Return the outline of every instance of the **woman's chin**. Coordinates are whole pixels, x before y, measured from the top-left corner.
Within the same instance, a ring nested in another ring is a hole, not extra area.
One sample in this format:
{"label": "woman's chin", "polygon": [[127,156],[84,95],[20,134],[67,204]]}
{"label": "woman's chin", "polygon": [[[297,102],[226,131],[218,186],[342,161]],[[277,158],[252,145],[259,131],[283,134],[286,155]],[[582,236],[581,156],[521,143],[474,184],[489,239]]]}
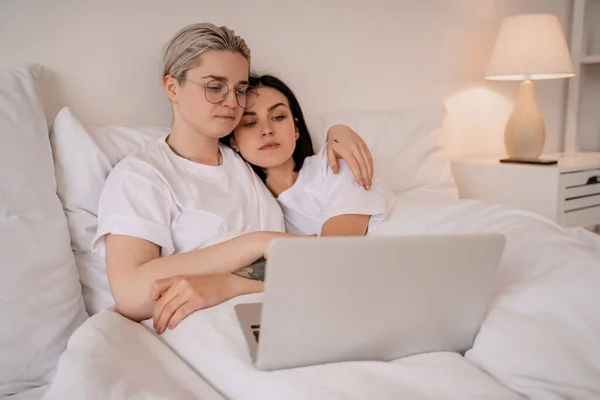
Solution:
{"label": "woman's chin", "polygon": [[[292,158],[292,154],[282,154],[285,152],[276,151],[272,151],[261,152],[261,154],[257,154],[256,157],[244,157],[248,162],[260,168],[265,169],[271,169],[280,167],[286,164]],[[243,157],[243,151],[242,154]]]}
{"label": "woman's chin", "polygon": [[276,168],[282,164],[274,163],[270,163],[266,164],[262,163],[251,163],[254,165],[262,169],[266,169],[265,170]]}
{"label": "woman's chin", "polygon": [[217,140],[227,136],[228,134],[232,132],[230,130],[222,129],[213,129],[209,130],[205,130],[200,134],[204,137]]}
{"label": "woman's chin", "polygon": [[252,162],[250,163],[260,168],[268,170],[269,169],[277,168],[283,165],[284,165],[286,160],[271,160],[267,161],[263,159],[261,162]]}

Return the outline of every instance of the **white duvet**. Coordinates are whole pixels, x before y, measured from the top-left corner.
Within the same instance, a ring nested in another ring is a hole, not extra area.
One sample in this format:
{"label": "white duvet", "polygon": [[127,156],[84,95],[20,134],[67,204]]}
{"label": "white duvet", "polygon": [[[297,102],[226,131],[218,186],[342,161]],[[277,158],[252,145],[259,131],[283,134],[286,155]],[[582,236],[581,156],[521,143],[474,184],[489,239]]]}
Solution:
{"label": "white duvet", "polygon": [[135,324],[112,312],[105,311],[89,319],[72,337],[67,350],[62,356],[55,379],[45,398],[129,398],[176,399],[199,398],[262,399],[510,399],[600,399],[600,239],[582,230],[567,231],[548,221],[527,212],[471,201],[445,201],[404,198],[399,201],[389,219],[377,229],[377,234],[421,234],[498,232],[506,234],[507,245],[498,273],[495,291],[486,317],[472,349],[464,357],[451,353],[424,354],[388,362],[349,362],[270,372],[255,370],[233,311],[234,303],[258,300],[261,295],[244,296],[191,315],[175,329],[158,336],[153,333],[151,321]]}

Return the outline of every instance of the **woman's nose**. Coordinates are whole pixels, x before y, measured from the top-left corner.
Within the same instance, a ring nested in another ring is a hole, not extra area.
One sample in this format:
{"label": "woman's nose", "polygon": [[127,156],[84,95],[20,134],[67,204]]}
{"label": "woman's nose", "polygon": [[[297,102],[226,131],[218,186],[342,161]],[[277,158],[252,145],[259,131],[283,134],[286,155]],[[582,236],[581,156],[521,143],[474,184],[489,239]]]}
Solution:
{"label": "woman's nose", "polygon": [[267,124],[263,127],[261,134],[263,136],[271,136],[275,133],[274,132],[270,126],[271,125]]}
{"label": "woman's nose", "polygon": [[230,90],[226,96],[221,103],[224,106],[230,108],[236,108],[238,105],[236,97],[236,94],[234,90]]}

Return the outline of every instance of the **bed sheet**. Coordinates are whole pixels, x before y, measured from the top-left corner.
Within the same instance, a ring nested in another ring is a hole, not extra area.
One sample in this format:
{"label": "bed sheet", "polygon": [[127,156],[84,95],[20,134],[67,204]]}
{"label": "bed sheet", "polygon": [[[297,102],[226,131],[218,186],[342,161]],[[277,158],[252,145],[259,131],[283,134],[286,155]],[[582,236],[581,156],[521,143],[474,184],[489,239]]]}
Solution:
{"label": "bed sheet", "polygon": [[160,336],[153,333],[151,320],[136,324],[111,311],[104,311],[90,318],[71,338],[67,350],[60,359],[57,375],[44,399],[223,399],[396,399],[400,398],[421,399],[522,399],[456,353],[436,353],[419,355],[390,362],[347,362],[269,372],[259,371],[252,365],[246,344],[234,314],[233,306],[240,302],[260,300],[261,294],[239,297],[213,308],[193,314],[177,328]]}
{"label": "bed sheet", "polygon": [[398,201],[389,219],[378,229],[377,234],[440,234],[463,233],[502,233],[507,237],[506,247],[498,270],[493,297],[486,316],[472,349],[466,353],[466,358],[513,390],[533,399],[600,399],[600,279],[600,237],[582,229],[565,229],[545,218],[526,211],[469,200],[455,202],[406,196]]}
{"label": "bed sheet", "polygon": [[112,311],[105,310],[88,319],[71,337],[66,350],[61,356],[55,377],[43,399],[76,399],[110,400],[125,399],[164,400],[170,399],[185,400],[199,399],[208,400],[223,400],[222,395],[199,376],[151,332],[140,324],[135,323]]}
{"label": "bed sheet", "polygon": [[[464,357],[454,353],[423,354],[387,362],[348,362],[268,372],[260,371],[253,367],[247,347],[233,310],[235,303],[260,300],[261,294],[242,296],[212,308],[194,313],[176,328],[158,336],[152,330],[152,320],[136,325],[114,313],[103,312],[91,318],[72,337],[47,398],[59,398],[70,387],[75,387],[80,398],[119,398],[115,394],[132,393],[145,394],[141,398],[192,398],[197,395],[195,382],[200,382],[209,393],[232,399],[284,398],[289,399],[362,399],[367,398],[456,399],[596,399],[600,398],[600,266],[599,242],[594,235],[565,229],[541,217],[524,211],[472,201],[447,201],[408,197],[399,199],[388,220],[377,229],[376,234],[391,235],[470,233],[504,233],[507,241],[488,312],[473,346]],[[100,397],[86,396],[95,392],[104,394]],[[177,396],[169,396],[174,389],[180,391]],[[167,361],[177,367],[167,367]]]}
{"label": "bed sheet", "polygon": [[35,388],[29,389],[10,396],[9,399],[12,400],[39,400],[43,398],[48,389],[50,385],[42,385],[44,386],[39,386]]}
{"label": "bed sheet", "polygon": [[[234,310],[234,305],[238,303],[260,301],[262,294],[254,294],[241,297],[192,315],[173,330],[168,330],[159,337],[189,363],[191,367],[231,399],[382,399],[397,399],[404,398],[415,399],[522,399],[456,353],[444,352],[417,355],[388,362],[344,362],[272,371],[261,371],[254,367]],[[142,322],[148,329],[152,329],[152,320]]]}

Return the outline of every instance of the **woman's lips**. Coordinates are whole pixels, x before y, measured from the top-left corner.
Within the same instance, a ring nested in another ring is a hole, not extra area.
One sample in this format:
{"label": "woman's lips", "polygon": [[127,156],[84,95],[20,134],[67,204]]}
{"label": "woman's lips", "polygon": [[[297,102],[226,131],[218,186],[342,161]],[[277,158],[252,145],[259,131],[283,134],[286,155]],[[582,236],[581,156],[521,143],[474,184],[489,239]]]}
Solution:
{"label": "woman's lips", "polygon": [[262,150],[272,150],[277,148],[281,145],[277,143],[269,143],[264,145],[259,149]]}

